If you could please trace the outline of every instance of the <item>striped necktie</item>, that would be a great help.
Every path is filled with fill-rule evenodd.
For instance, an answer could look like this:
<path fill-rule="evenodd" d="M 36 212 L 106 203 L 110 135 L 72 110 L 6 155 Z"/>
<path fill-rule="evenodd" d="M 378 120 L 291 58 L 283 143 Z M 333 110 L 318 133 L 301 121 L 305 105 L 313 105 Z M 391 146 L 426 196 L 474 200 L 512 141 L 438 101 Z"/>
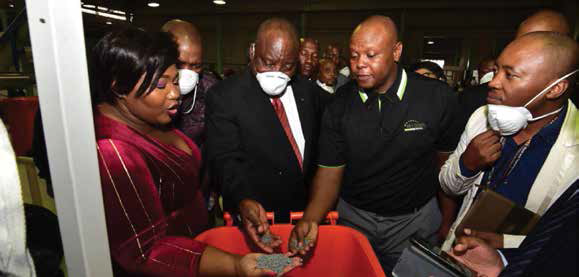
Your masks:
<path fill-rule="evenodd" d="M 279 120 L 289 141 L 300 167 L 303 171 L 303 165 L 302 156 L 295 139 L 292 132 L 283 104 L 279 98 L 272 98 L 272 104 Z"/>

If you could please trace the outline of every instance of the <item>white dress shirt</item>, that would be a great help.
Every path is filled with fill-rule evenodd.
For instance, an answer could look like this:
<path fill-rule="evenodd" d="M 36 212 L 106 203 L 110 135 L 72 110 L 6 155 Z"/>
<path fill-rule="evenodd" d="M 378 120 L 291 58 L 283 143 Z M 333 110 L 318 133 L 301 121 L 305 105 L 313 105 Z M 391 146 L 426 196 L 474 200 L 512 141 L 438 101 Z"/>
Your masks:
<path fill-rule="evenodd" d="M 294 95 L 293 90 L 291 86 L 287 86 L 286 90 L 280 99 L 284 107 L 291 131 L 295 140 L 301 155 L 302 159 L 304 158 L 305 140 L 302 129 L 302 127 Z"/>

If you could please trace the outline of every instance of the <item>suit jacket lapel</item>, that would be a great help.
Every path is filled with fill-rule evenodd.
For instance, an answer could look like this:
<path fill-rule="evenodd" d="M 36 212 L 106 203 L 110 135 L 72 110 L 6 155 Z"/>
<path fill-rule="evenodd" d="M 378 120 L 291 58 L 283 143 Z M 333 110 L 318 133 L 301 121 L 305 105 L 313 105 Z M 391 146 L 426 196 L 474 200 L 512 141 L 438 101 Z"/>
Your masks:
<path fill-rule="evenodd" d="M 293 149 L 277 116 L 274 110 L 269 98 L 265 95 L 256 79 L 248 69 L 246 79 L 248 81 L 247 88 L 245 88 L 245 103 L 248 111 L 252 114 L 260 128 L 268 138 L 268 140 L 262 142 L 263 147 L 269 148 L 269 152 L 273 153 L 278 152 L 280 157 L 284 157 L 282 164 L 287 164 L 287 157 L 289 156 L 294 157 L 294 165 L 299 166 L 294 154 Z"/>

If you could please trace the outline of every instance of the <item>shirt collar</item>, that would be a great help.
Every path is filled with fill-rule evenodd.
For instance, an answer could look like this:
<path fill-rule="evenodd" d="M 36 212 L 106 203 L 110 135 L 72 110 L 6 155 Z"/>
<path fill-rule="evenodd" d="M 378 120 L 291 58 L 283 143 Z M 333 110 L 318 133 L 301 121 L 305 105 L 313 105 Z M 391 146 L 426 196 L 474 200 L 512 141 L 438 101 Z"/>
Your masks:
<path fill-rule="evenodd" d="M 389 89 L 383 94 L 386 99 L 394 103 L 401 102 L 405 93 L 408 79 L 405 70 L 400 65 L 396 65 L 397 69 L 397 77 L 395 81 Z M 373 93 L 369 93 L 370 95 L 361 89 L 358 89 L 359 94 L 363 102 L 365 103 L 371 95 Z"/>
<path fill-rule="evenodd" d="M 333 86 L 329 86 L 319 80 L 316 80 L 316 84 L 325 91 L 331 94 L 333 94 L 335 91 Z"/>

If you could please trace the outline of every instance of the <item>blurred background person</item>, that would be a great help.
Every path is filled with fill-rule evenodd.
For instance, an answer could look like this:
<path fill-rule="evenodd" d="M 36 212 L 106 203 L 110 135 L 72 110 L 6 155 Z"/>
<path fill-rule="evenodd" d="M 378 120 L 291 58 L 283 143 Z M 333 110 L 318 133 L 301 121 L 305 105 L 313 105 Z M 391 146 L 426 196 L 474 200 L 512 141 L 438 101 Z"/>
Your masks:
<path fill-rule="evenodd" d="M 299 72 L 301 76 L 308 80 L 314 79 L 316 74 L 318 70 L 318 61 L 319 49 L 318 42 L 311 38 L 300 38 L 299 61 Z"/>
<path fill-rule="evenodd" d="M 332 60 L 328 59 L 322 59 L 319 63 L 319 70 L 317 74 L 316 80 L 316 84 L 318 88 L 320 99 L 320 116 L 322 115 L 325 108 L 330 102 L 336 89 L 335 88 L 338 74 L 337 70 L 337 66 Z"/>
<path fill-rule="evenodd" d="M 468 87 L 463 90 L 459 95 L 459 102 L 461 111 L 458 119 L 461 123 L 461 129 L 463 129 L 471 115 L 478 108 L 487 104 L 486 100 L 489 89 L 488 83 L 493 79 L 496 67 L 494 58 L 486 58 L 480 62 L 477 69 L 479 76 L 481 76 L 479 85 Z"/>
<path fill-rule="evenodd" d="M 209 89 L 219 81 L 216 75 L 203 69 L 203 53 L 202 38 L 198 30 L 195 26 L 188 22 L 177 19 L 174 19 L 169 21 L 162 26 L 162 31 L 171 33 L 178 46 L 179 54 L 179 59 L 177 64 L 177 68 L 179 72 L 179 85 L 181 93 L 181 103 L 178 109 L 178 113 L 174 120 L 175 126 L 190 138 L 202 149 L 205 139 L 205 104 L 206 94 Z"/>
<path fill-rule="evenodd" d="M 418 62 L 411 65 L 408 69 L 429 78 L 437 79 L 446 83 L 446 77 L 442 68 L 437 64 L 433 62 L 429 61 L 421 61 L 423 62 Z"/>
<path fill-rule="evenodd" d="M 336 90 L 350 81 L 350 69 L 342 56 L 342 52 L 340 47 L 335 44 L 331 44 L 327 46 L 324 57 L 329 59 L 333 61 L 337 66 L 338 70 L 338 74 L 336 86 Z"/>

